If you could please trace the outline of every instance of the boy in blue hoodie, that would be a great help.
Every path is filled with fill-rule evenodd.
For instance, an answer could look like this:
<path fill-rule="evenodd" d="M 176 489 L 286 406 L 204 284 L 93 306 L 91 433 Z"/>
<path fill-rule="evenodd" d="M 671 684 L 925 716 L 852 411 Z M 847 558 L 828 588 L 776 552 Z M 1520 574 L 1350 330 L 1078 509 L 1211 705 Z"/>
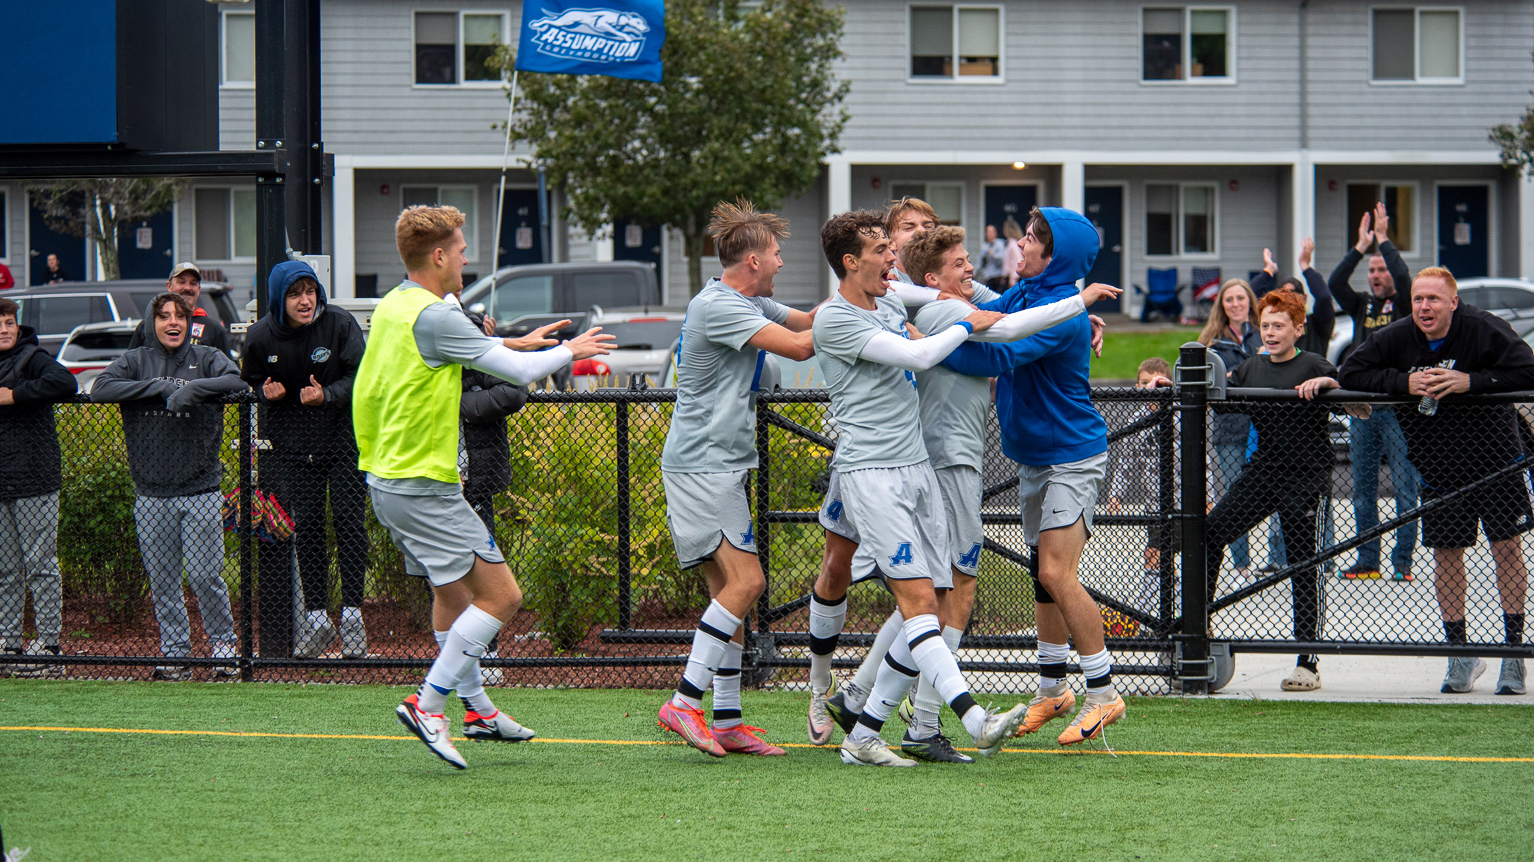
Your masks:
<path fill-rule="evenodd" d="M 1078 570 L 1107 463 L 1107 424 L 1092 405 L 1089 379 L 1092 333 L 1087 315 L 1083 315 L 1022 341 L 994 344 L 963 342 L 944 361 L 945 366 L 964 375 L 997 377 L 996 404 L 1005 455 L 1020 463 L 1020 492 L 1025 541 L 1036 549 L 1037 569 L 1035 591 L 1041 683 L 1018 734 L 1032 732 L 1075 707 L 1075 698 L 1065 680 L 1070 643 L 1073 639 L 1087 683 L 1086 702 L 1057 741 L 1063 746 L 1093 738 L 1124 715 L 1125 705 L 1111 682 L 1111 656 L 1106 649 L 1101 612 L 1078 580 Z M 1031 213 L 1020 247 L 1019 284 L 1000 298 L 980 306 L 984 310 L 1012 312 L 1054 302 L 1077 294 L 1075 283 L 1090 271 L 1101 242 L 1095 227 L 1082 215 L 1062 208 L 1035 208 Z"/>

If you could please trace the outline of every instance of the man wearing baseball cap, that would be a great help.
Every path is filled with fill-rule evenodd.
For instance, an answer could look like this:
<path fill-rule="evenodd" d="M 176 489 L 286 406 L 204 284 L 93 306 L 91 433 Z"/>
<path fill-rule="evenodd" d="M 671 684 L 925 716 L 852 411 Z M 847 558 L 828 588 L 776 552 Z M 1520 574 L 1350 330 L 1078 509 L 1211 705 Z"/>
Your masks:
<path fill-rule="evenodd" d="M 179 262 L 174 266 L 166 284 L 166 291 L 186 297 L 194 309 L 186 340 L 191 344 L 212 346 L 227 354 L 229 350 L 227 332 L 218 320 L 197 304 L 200 293 L 200 270 L 193 262 Z M 129 349 L 141 346 L 145 341 L 151 316 L 146 312 L 130 340 Z"/>

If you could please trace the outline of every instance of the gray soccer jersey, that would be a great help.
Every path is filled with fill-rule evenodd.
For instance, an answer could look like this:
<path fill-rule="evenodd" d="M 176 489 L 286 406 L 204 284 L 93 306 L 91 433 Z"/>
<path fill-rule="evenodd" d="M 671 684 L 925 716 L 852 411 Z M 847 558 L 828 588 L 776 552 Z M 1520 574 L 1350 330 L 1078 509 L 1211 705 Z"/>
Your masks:
<path fill-rule="evenodd" d="M 981 470 L 986 438 L 986 425 L 991 407 L 990 386 L 987 378 L 962 375 L 940 364 L 916 374 L 922 435 L 927 453 L 935 470 L 953 466 L 966 466 Z M 968 316 L 973 309 L 963 301 L 951 299 L 930 303 L 920 309 L 914 322 L 918 330 L 927 336 L 940 332 Z"/>
<path fill-rule="evenodd" d="M 682 331 L 677 377 L 677 398 L 662 456 L 663 471 L 694 473 L 733 472 L 758 466 L 755 442 L 754 403 L 767 359 L 766 353 L 748 345 L 749 339 L 770 323 L 785 323 L 792 309 L 765 297 L 747 297 L 715 278 L 690 302 Z"/>
<path fill-rule="evenodd" d="M 813 328 L 814 346 L 826 379 L 839 436 L 833 466 L 842 472 L 873 467 L 887 468 L 913 465 L 928 458 L 921 438 L 915 375 L 906 370 L 858 358 L 862 349 L 878 332 L 890 332 L 905 337 L 905 309 L 893 296 L 877 297 L 875 310 L 866 310 L 852 304 L 838 293 L 817 314 Z"/>

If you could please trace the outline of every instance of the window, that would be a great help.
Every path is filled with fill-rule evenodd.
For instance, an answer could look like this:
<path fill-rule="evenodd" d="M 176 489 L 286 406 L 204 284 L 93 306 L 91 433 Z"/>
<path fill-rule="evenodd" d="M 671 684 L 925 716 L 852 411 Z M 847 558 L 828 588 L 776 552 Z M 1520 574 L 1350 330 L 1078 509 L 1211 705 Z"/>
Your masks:
<path fill-rule="evenodd" d="M 454 206 L 466 216 L 463 232 L 467 245 L 465 256 L 468 261 L 479 261 L 479 244 L 477 228 L 478 188 L 471 185 L 454 186 L 405 186 L 402 190 L 404 207 L 420 205 L 433 206 Z"/>
<path fill-rule="evenodd" d="M 252 11 L 224 11 L 222 18 L 221 82 L 223 86 L 241 88 L 255 86 L 255 17 Z"/>
<path fill-rule="evenodd" d="M 506 17 L 504 13 L 452 12 L 416 12 L 415 17 L 415 83 L 425 85 L 500 84 L 501 74 L 490 68 L 489 63 L 497 45 L 506 42 Z"/>
<path fill-rule="evenodd" d="M 911 6 L 909 18 L 910 76 L 914 79 L 996 79 L 1001 77 L 1000 35 L 1002 31 L 1000 7 L 938 6 Z"/>
<path fill-rule="evenodd" d="M 80 295 L 46 296 L 32 297 L 25 303 L 23 324 L 32 325 L 39 336 L 50 336 L 65 335 L 81 324 L 113 320 L 111 307 L 105 294 L 82 294 Z"/>
<path fill-rule="evenodd" d="M 1387 230 L 1387 237 L 1404 256 L 1417 253 L 1416 234 L 1418 188 L 1415 184 L 1389 183 L 1347 183 L 1347 235 L 1344 248 L 1356 247 L 1358 226 L 1362 216 L 1373 211 L 1377 202 L 1384 201 L 1390 221 Z"/>
<path fill-rule="evenodd" d="M 893 182 L 890 187 L 892 199 L 898 200 L 903 197 L 911 197 L 923 200 L 933 207 L 941 224 L 948 225 L 963 225 L 963 184 L 957 183 Z"/>
<path fill-rule="evenodd" d="M 194 190 L 194 258 L 204 261 L 225 261 L 254 260 L 256 256 L 256 238 L 255 189 L 235 187 L 202 187 Z"/>
<path fill-rule="evenodd" d="M 1148 183 L 1145 188 L 1146 204 L 1146 255 L 1151 256 L 1213 256 L 1217 254 L 1218 201 L 1216 187 L 1211 184 L 1187 183 Z"/>
<path fill-rule="evenodd" d="M 1233 83 L 1235 79 L 1233 9 L 1218 7 L 1145 7 L 1142 12 L 1142 81 L 1179 81 Z"/>
<path fill-rule="evenodd" d="M 611 274 L 603 273 L 574 273 L 571 277 L 570 288 L 573 308 L 585 309 L 595 305 L 611 308 L 640 305 L 642 301 L 641 287 L 637 279 L 630 273 Z"/>
<path fill-rule="evenodd" d="M 510 279 L 494 289 L 490 313 L 498 320 L 512 321 L 527 314 L 545 314 L 553 311 L 553 292 L 554 280 L 552 275 L 529 275 Z"/>
<path fill-rule="evenodd" d="M 1458 8 L 1409 7 L 1405 8 L 1376 8 L 1372 10 L 1372 81 L 1385 83 L 1418 82 L 1458 83 L 1463 81 L 1461 12 Z"/>

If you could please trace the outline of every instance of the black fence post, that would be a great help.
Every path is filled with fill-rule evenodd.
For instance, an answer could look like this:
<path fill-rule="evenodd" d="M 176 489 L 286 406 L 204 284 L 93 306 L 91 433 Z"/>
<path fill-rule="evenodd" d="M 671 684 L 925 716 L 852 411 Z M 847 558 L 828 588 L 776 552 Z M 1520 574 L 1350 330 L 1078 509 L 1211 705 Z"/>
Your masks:
<path fill-rule="evenodd" d="M 769 620 L 771 583 L 769 517 L 770 510 L 770 427 L 764 416 L 770 409 L 759 401 L 756 405 L 756 444 L 759 463 L 756 478 L 756 511 L 755 538 L 758 550 L 757 554 L 766 585 L 758 601 L 758 630 L 764 634 L 771 630 Z"/>
<path fill-rule="evenodd" d="M 238 404 L 238 423 L 239 495 L 237 521 L 237 534 L 239 549 L 239 585 L 242 621 L 241 628 L 241 680 L 248 682 L 253 679 L 252 660 L 254 652 L 252 543 L 253 539 L 252 520 L 253 481 L 252 460 L 252 405 L 247 401 Z"/>
<path fill-rule="evenodd" d="M 1157 592 L 1157 617 L 1163 627 L 1174 616 L 1173 588 L 1176 572 L 1174 554 L 1180 537 L 1175 531 L 1181 528 L 1173 514 L 1176 510 L 1176 428 L 1174 403 L 1164 398 L 1158 405 L 1163 414 L 1156 430 L 1158 477 L 1158 510 L 1165 517 L 1159 534 L 1158 553 L 1160 583 Z"/>
<path fill-rule="evenodd" d="M 621 631 L 632 629 L 631 564 L 631 530 L 629 409 L 628 401 L 616 400 L 615 407 L 616 470 L 618 565 L 618 626 Z"/>
<path fill-rule="evenodd" d="M 1182 504 L 1180 513 L 1182 549 L 1182 624 L 1180 633 L 1173 636 L 1182 649 L 1176 670 L 1185 694 L 1207 694 L 1214 675 L 1208 637 L 1208 606 L 1205 537 L 1207 484 L 1206 465 L 1206 408 L 1211 369 L 1206 348 L 1196 341 L 1182 345 L 1177 370 L 1177 411 L 1181 421 Z"/>

